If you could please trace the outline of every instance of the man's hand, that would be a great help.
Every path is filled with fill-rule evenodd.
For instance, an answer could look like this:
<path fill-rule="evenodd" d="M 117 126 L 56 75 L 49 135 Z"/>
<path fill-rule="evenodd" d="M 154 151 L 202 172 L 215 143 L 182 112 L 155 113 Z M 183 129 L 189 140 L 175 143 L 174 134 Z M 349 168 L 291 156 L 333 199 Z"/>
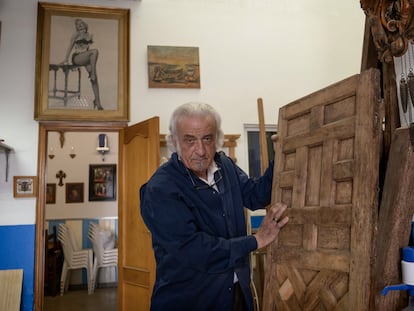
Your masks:
<path fill-rule="evenodd" d="M 286 204 L 280 203 L 276 203 L 269 208 L 266 215 L 263 220 L 260 227 L 255 235 L 259 249 L 267 246 L 271 243 L 276 240 L 281 228 L 286 224 L 289 220 L 287 216 L 282 216 L 287 208 Z"/>

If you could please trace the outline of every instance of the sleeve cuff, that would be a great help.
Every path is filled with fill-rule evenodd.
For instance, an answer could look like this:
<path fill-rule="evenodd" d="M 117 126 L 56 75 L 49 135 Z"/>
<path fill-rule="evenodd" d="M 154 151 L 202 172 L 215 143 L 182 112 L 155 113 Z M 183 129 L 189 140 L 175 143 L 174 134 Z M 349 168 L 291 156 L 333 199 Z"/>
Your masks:
<path fill-rule="evenodd" d="M 255 236 L 251 235 L 247 237 L 247 245 L 249 252 L 253 252 L 251 251 L 257 250 L 258 245 Z"/>

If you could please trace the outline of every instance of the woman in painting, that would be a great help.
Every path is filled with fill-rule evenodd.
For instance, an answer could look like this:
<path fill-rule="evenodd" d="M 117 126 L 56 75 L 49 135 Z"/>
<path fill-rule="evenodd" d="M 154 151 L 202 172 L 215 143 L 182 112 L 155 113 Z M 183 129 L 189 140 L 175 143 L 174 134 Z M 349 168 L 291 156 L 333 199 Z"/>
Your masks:
<path fill-rule="evenodd" d="M 88 73 L 95 99 L 94 100 L 94 108 L 100 110 L 104 110 L 100 102 L 99 89 L 96 68 L 97 61 L 99 53 L 97 49 L 91 49 L 90 46 L 93 42 L 93 35 L 88 32 L 88 26 L 86 22 L 81 19 L 76 19 L 75 22 L 76 31 L 72 36 L 64 59 L 63 64 L 68 64 L 70 55 L 72 54 L 71 58 L 71 62 L 73 65 L 84 66 Z"/>

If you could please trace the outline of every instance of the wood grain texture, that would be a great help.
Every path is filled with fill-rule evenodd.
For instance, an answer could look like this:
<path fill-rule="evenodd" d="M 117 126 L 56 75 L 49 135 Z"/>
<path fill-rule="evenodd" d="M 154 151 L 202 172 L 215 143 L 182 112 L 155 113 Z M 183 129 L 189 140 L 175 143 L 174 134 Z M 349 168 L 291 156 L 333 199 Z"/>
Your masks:
<path fill-rule="evenodd" d="M 407 305 L 405 292 L 389 292 L 385 297 L 381 295 L 381 291 L 385 286 L 399 284 L 401 283 L 401 248 L 408 246 L 411 227 L 411 222 L 414 211 L 414 191 L 411 189 L 414 184 L 414 158 L 413 147 L 410 142 L 409 132 L 408 128 L 403 129 L 399 128 L 395 132 L 390 149 L 389 159 L 384 182 L 383 193 L 379 214 L 377 244 L 376 277 L 376 299 L 378 311 L 392 311 L 400 310 Z"/>
<path fill-rule="evenodd" d="M 15 311 L 20 311 L 21 297 L 23 277 L 23 272 L 22 268 L 17 270 L 0 270 L 0 310 Z"/>
<path fill-rule="evenodd" d="M 374 239 L 377 227 L 378 197 L 378 175 L 381 135 L 381 123 L 379 117 L 379 71 L 372 69 L 346 79 L 291 103 L 281 108 L 279 114 L 272 201 L 277 202 L 282 201 L 288 205 L 289 224 L 282 229 L 278 241 L 268 247 L 263 310 L 293 311 L 304 310 L 374 310 L 373 275 L 375 252 Z"/>

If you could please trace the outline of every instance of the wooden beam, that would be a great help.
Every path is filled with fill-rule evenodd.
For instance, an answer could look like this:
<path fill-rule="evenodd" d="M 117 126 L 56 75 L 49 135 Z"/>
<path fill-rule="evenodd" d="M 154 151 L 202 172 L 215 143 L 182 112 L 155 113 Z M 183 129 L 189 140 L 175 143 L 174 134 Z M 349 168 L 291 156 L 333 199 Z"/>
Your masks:
<path fill-rule="evenodd" d="M 266 133 L 264 117 L 263 104 L 262 98 L 258 98 L 257 101 L 258 106 L 259 124 L 260 147 L 261 171 L 262 175 L 264 173 L 268 165 L 268 153 L 267 146 Z"/>
<path fill-rule="evenodd" d="M 382 200 L 379 213 L 378 232 L 376 239 L 376 261 L 375 265 L 376 287 L 376 300 L 377 304 L 375 310 L 380 311 L 401 310 L 407 304 L 404 300 L 406 293 L 399 291 L 393 291 L 388 293 L 385 297 L 381 295 L 381 291 L 385 286 L 398 284 L 402 283 L 401 276 L 401 248 L 408 246 L 411 229 L 411 223 L 414 211 L 414 191 L 411 190 L 414 183 L 414 153 L 411 145 L 409 132 L 408 128 L 396 130 L 392 141 L 384 184 Z"/>

